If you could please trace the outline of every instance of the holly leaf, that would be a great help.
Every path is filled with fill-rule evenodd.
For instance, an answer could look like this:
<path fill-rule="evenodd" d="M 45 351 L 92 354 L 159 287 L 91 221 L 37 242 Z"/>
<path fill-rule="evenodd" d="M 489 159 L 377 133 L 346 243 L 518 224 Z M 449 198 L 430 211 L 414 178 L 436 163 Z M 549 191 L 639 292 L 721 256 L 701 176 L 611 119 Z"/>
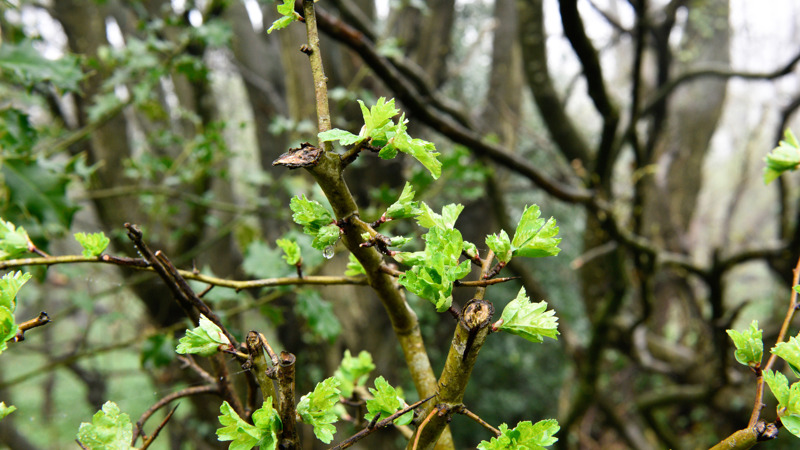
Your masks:
<path fill-rule="evenodd" d="M 220 350 L 220 346 L 227 347 L 231 347 L 231 344 L 227 337 L 218 326 L 209 320 L 206 316 L 201 314 L 199 321 L 199 326 L 193 329 L 187 330 L 186 335 L 179 340 L 179 344 L 176 348 L 176 352 L 182 354 L 198 354 L 202 356 L 212 356 Z"/>
<path fill-rule="evenodd" d="M 102 232 L 98 233 L 93 233 L 89 234 L 83 233 L 76 233 L 73 235 L 83 248 L 82 256 L 89 257 L 100 256 L 105 251 L 111 240 Z"/>
<path fill-rule="evenodd" d="M 500 436 L 491 439 L 489 442 L 483 441 L 476 447 L 480 450 L 518 450 L 526 449 L 537 450 L 542 449 L 553 444 L 558 440 L 554 435 L 559 431 L 560 427 L 555 419 L 546 419 L 533 424 L 529 421 L 519 422 L 514 429 L 509 429 L 505 422 L 499 426 Z"/>
<path fill-rule="evenodd" d="M 532 257 L 556 256 L 561 250 L 557 247 L 562 239 L 555 237 L 559 231 L 555 219 L 551 218 L 546 221 L 540 218 L 540 211 L 538 205 L 531 205 L 530 207 L 526 207 L 517 226 L 511 246 L 513 256 Z"/>
<path fill-rule="evenodd" d="M 413 201 L 415 194 L 413 188 L 409 182 L 406 182 L 402 192 L 397 201 L 390 205 L 385 214 L 385 217 L 392 219 L 403 219 L 417 216 L 422 212 L 419 206 L 419 202 Z"/>
<path fill-rule="evenodd" d="M 557 317 L 555 317 L 555 311 L 551 310 L 547 311 L 547 303 L 544 301 L 537 303 L 531 303 L 523 286 L 520 290 L 516 298 L 509 303 L 505 308 L 501 316 L 501 324 L 499 329 L 522 337 L 532 342 L 543 342 L 543 337 L 548 337 L 556 339 L 559 333 L 557 330 Z"/>
<path fill-rule="evenodd" d="M 0 219 L 0 260 L 13 259 L 18 257 L 28 252 L 29 238 L 27 233 L 23 227 L 17 227 L 12 223 Z"/>
<path fill-rule="evenodd" d="M 337 129 L 332 129 L 327 131 L 318 133 L 318 137 L 321 142 L 334 141 L 339 141 L 341 145 L 351 145 L 364 140 L 366 137 L 359 136 L 351 133 L 345 130 Z"/>
<path fill-rule="evenodd" d="M 276 243 L 284 252 L 283 259 L 290 265 L 295 266 L 299 264 L 302 260 L 301 251 L 299 245 L 294 241 L 287 239 L 278 239 Z"/>
<path fill-rule="evenodd" d="M 334 411 L 334 407 L 338 401 L 340 393 L 338 388 L 340 381 L 334 377 L 330 377 L 317 384 L 313 392 L 302 396 L 297 406 L 296 411 L 299 415 L 304 423 L 312 425 L 314 430 L 315 436 L 321 441 L 327 444 L 331 442 L 336 430 L 332 424 L 336 422 L 338 418 Z"/>
<path fill-rule="evenodd" d="M 7 406 L 4 402 L 0 402 L 0 420 L 1 420 L 5 417 L 18 409 L 13 405 L 11 405 Z"/>
<path fill-rule="evenodd" d="M 779 343 L 772 349 L 772 353 L 775 354 L 785 360 L 796 376 L 800 377 L 800 339 L 797 337 L 791 337 L 788 341 Z"/>
<path fill-rule="evenodd" d="M 20 271 L 6 273 L 0 280 L 0 306 L 5 307 L 12 313 L 16 310 L 16 296 L 19 290 L 31 277 L 31 273 L 23 273 Z"/>
<path fill-rule="evenodd" d="M 351 252 L 349 255 L 349 260 L 345 272 L 345 276 L 353 276 L 364 275 L 366 274 L 365 270 L 361 264 Z"/>
<path fill-rule="evenodd" d="M 121 412 L 119 408 L 115 403 L 108 401 L 103 405 L 101 410 L 94 414 L 91 423 L 81 423 L 78 433 L 78 441 L 87 448 L 94 450 L 109 450 L 130 449 L 132 448 L 130 444 L 133 433 L 130 417 L 126 414 Z"/>
<path fill-rule="evenodd" d="M 73 55 L 65 55 L 58 59 L 53 60 L 44 57 L 40 51 L 36 50 L 30 40 L 26 40 L 17 44 L 8 42 L 0 47 L 0 72 L 27 87 L 33 87 L 36 83 L 49 82 L 58 90 L 74 92 L 79 92 L 79 84 L 84 75 L 80 68 L 79 60 Z"/>
<path fill-rule="evenodd" d="M 348 398 L 352 396 L 354 387 L 364 385 L 369 375 L 375 367 L 370 353 L 362 350 L 357 357 L 353 357 L 349 350 L 345 350 L 343 358 L 339 366 L 333 375 L 340 383 L 340 390 L 343 397 Z"/>
<path fill-rule="evenodd" d="M 374 396 L 366 401 L 368 411 L 365 419 L 372 420 L 376 415 L 380 414 L 380 421 L 387 418 L 404 407 L 404 401 L 398 394 L 395 388 L 390 385 L 381 375 L 374 382 L 376 389 L 369 388 L 369 392 Z M 413 418 L 413 410 L 406 413 L 392 421 L 398 426 L 409 424 Z"/>
<path fill-rule="evenodd" d="M 243 420 L 225 400 L 220 408 L 219 421 L 222 427 L 216 430 L 219 441 L 232 441 L 228 449 L 233 450 L 248 450 L 258 445 L 262 449 L 276 449 L 278 442 L 278 433 L 282 427 L 278 413 L 273 407 L 272 397 L 267 397 L 260 408 L 253 413 L 252 417 L 254 424 L 252 425 Z"/>
<path fill-rule="evenodd" d="M 500 234 L 493 234 L 486 237 L 486 244 L 494 253 L 498 260 L 504 263 L 508 263 L 512 259 L 511 241 L 505 230 L 501 230 Z"/>
<path fill-rule="evenodd" d="M 786 129 L 784 135 L 784 140 L 780 141 L 778 147 L 774 148 L 765 158 L 766 165 L 764 169 L 764 180 L 765 184 L 769 184 L 780 176 L 783 172 L 791 170 L 796 170 L 800 164 L 800 146 L 797 139 L 791 130 Z"/>
<path fill-rule="evenodd" d="M 734 330 L 726 330 L 736 346 L 735 355 L 736 360 L 741 364 L 749 366 L 754 368 L 760 365 L 763 353 L 762 331 L 758 327 L 758 321 L 754 320 L 751 324 L 749 330 L 742 332 Z"/>

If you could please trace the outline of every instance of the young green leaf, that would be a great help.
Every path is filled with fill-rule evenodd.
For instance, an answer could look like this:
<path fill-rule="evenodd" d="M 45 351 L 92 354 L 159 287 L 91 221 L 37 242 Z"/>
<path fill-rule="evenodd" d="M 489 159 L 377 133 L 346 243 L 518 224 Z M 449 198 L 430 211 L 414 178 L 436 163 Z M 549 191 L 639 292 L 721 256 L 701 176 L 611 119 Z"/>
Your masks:
<path fill-rule="evenodd" d="M 102 232 L 98 233 L 93 233 L 89 234 L 83 233 L 76 233 L 73 235 L 83 248 L 82 256 L 89 257 L 100 256 L 109 244 L 111 240 Z"/>
<path fill-rule="evenodd" d="M 435 212 L 425 203 L 421 201 L 420 206 L 420 211 L 416 218 L 419 225 L 426 228 L 440 227 L 446 229 L 453 229 L 458 217 L 465 207 L 460 204 L 449 204 L 444 206 L 441 215 Z"/>
<path fill-rule="evenodd" d="M 298 244 L 294 241 L 287 239 L 277 239 L 276 244 L 285 252 L 283 259 L 290 265 L 294 266 L 302 262 L 301 250 Z"/>
<path fill-rule="evenodd" d="M 376 132 L 380 132 L 385 126 L 391 123 L 391 118 L 400 113 L 395 107 L 395 102 L 393 98 L 387 102 L 384 97 L 380 97 L 377 101 L 375 105 L 368 109 L 361 99 L 358 102 L 361 108 L 365 125 L 360 135 L 372 138 L 378 137 Z"/>
<path fill-rule="evenodd" d="M 735 355 L 736 360 L 740 363 L 752 367 L 759 367 L 763 354 L 762 330 L 758 329 L 758 323 L 755 319 L 751 324 L 749 330 L 742 332 L 734 330 L 726 330 L 736 346 Z"/>
<path fill-rule="evenodd" d="M 366 416 L 366 420 L 372 420 L 376 414 L 380 414 L 380 421 L 387 418 L 404 407 L 404 401 L 398 394 L 395 388 L 390 385 L 381 375 L 374 381 L 376 389 L 369 388 L 369 392 L 374 396 L 366 401 L 368 411 Z M 413 418 L 413 411 L 410 411 L 397 418 L 393 421 L 397 426 L 409 424 Z"/>
<path fill-rule="evenodd" d="M 312 247 L 319 250 L 323 250 L 327 247 L 336 243 L 339 238 L 340 231 L 334 222 L 333 218 L 333 214 L 317 201 L 309 200 L 304 195 L 301 197 L 296 197 L 292 198 L 290 205 L 295 223 L 303 226 L 306 234 L 313 237 Z"/>
<path fill-rule="evenodd" d="M 0 47 L 0 71 L 9 79 L 14 80 L 32 88 L 36 84 L 46 82 L 51 83 L 56 89 L 75 92 L 80 90 L 79 85 L 84 76 L 79 59 L 72 55 L 65 55 L 55 60 L 44 57 L 41 51 L 34 47 L 34 41 L 26 40 L 19 43 L 5 42 Z"/>
<path fill-rule="evenodd" d="M 332 424 L 336 422 L 338 418 L 333 409 L 339 398 L 340 392 L 338 388 L 340 381 L 334 377 L 330 377 L 317 384 L 314 391 L 301 397 L 296 409 L 303 422 L 312 425 L 316 436 L 319 440 L 327 444 L 331 442 L 335 433 L 335 428 Z"/>
<path fill-rule="evenodd" d="M 557 330 L 557 319 L 553 310 L 546 311 L 547 303 L 544 301 L 537 303 L 531 303 L 523 286 L 520 290 L 516 298 L 507 305 L 503 311 L 501 318 L 501 323 L 499 329 L 522 337 L 532 342 L 542 342 L 544 337 L 548 337 L 556 339 L 559 333 Z"/>
<path fill-rule="evenodd" d="M 4 306 L 0 306 L 0 353 L 6 350 L 7 346 L 6 342 L 14 338 L 18 330 L 13 313 L 9 309 Z"/>
<path fill-rule="evenodd" d="M 486 244 L 495 254 L 498 260 L 504 263 L 508 263 L 511 259 L 512 255 L 510 239 L 505 230 L 501 230 L 500 234 L 493 234 L 486 237 Z"/>
<path fill-rule="evenodd" d="M 385 213 L 385 217 L 391 219 L 400 219 L 414 217 L 421 213 L 418 202 L 413 201 L 415 193 L 410 183 L 406 181 L 402 192 L 398 200 L 389 207 Z"/>
<path fill-rule="evenodd" d="M 359 261 L 355 257 L 351 252 L 348 256 L 349 256 L 349 261 L 346 267 L 345 276 L 353 276 L 364 275 L 366 274 L 365 270 Z"/>
<path fill-rule="evenodd" d="M 786 429 L 796 436 L 800 437 L 800 383 L 793 383 L 790 388 L 787 378 L 781 372 L 774 372 L 768 370 L 763 373 L 764 379 L 778 401 L 777 410 L 782 423 Z"/>
<path fill-rule="evenodd" d="M 352 396 L 353 390 L 356 386 L 363 386 L 369 375 L 375 368 L 370 352 L 365 351 L 361 351 L 357 357 L 353 357 L 349 350 L 345 350 L 343 358 L 333 377 L 340 381 L 340 390 L 343 397 L 348 398 Z"/>
<path fill-rule="evenodd" d="M 131 449 L 130 443 L 132 438 L 133 432 L 130 417 L 126 414 L 121 412 L 119 408 L 115 403 L 108 401 L 103 405 L 101 410 L 94 414 L 91 423 L 81 423 L 77 436 L 79 442 L 89 449 L 96 450 L 108 450 Z"/>
<path fill-rule="evenodd" d="M 511 244 L 513 256 L 532 257 L 556 256 L 561 250 L 557 247 L 561 240 L 555 236 L 558 234 L 559 229 L 556 225 L 555 219 L 551 218 L 546 221 L 540 218 L 540 211 L 538 205 L 534 205 L 526 207 L 518 224 Z"/>
<path fill-rule="evenodd" d="M 393 129 L 386 136 L 390 136 L 386 144 L 379 153 L 379 156 L 384 159 L 390 159 L 394 157 L 398 151 L 408 154 L 418 160 L 422 165 L 428 169 L 434 179 L 438 179 L 441 175 L 442 168 L 442 164 L 437 157 L 440 153 L 436 152 L 435 145 L 431 142 L 420 139 L 411 138 L 407 131 L 405 116 L 403 115 Z"/>
<path fill-rule="evenodd" d="M 278 442 L 278 432 L 283 428 L 278 414 L 273 407 L 272 397 L 267 397 L 261 407 L 252 414 L 254 425 L 245 422 L 225 400 L 221 406 L 219 420 L 223 426 L 216 431 L 219 441 L 232 441 L 228 448 L 232 450 L 248 450 L 258 445 L 262 449 L 276 449 Z"/>
<path fill-rule="evenodd" d="M 465 277 L 471 270 L 469 261 L 458 262 L 464 245 L 460 231 L 452 228 L 444 228 L 438 225 L 446 225 L 452 222 L 444 217 L 451 216 L 453 224 L 458 213 L 453 218 L 451 213 L 447 213 L 443 211 L 443 215 L 437 218 L 427 213 L 427 219 L 435 222 L 427 234 L 423 236 L 426 242 L 426 246 L 422 260 L 419 264 L 414 266 L 399 277 L 399 283 L 415 294 L 432 302 L 438 311 L 442 312 L 448 309 L 452 303 L 452 290 L 454 281 Z"/>
<path fill-rule="evenodd" d="M 7 308 L 12 314 L 16 309 L 16 296 L 21 287 L 31 278 L 31 274 L 26 272 L 17 271 L 6 273 L 0 280 L 0 306 Z"/>
<path fill-rule="evenodd" d="M 507 450 L 526 449 L 537 450 L 542 449 L 553 444 L 558 440 L 554 435 L 559 431 L 560 427 L 555 419 L 546 419 L 533 424 L 529 421 L 519 422 L 514 429 L 509 429 L 505 423 L 501 424 L 499 428 L 501 435 L 490 440 L 489 442 L 483 441 L 476 447 L 480 450 Z"/>
<path fill-rule="evenodd" d="M 191 330 L 187 330 L 186 335 L 179 340 L 179 344 L 176 348 L 176 352 L 182 354 L 198 354 L 202 356 L 210 356 L 219 351 L 221 346 L 230 348 L 231 344 L 227 337 L 218 326 L 209 320 L 205 315 L 201 315 L 199 321 L 199 326 Z"/>
<path fill-rule="evenodd" d="M 800 164 L 800 146 L 797 139 L 790 129 L 786 129 L 784 135 L 784 140 L 779 141 L 779 146 L 773 149 L 765 158 L 766 165 L 764 169 L 764 180 L 765 184 L 769 184 L 780 176 L 783 172 L 791 170 L 796 170 Z"/>
<path fill-rule="evenodd" d="M 4 402 L 0 402 L 0 420 L 1 420 L 5 417 L 13 412 L 17 409 L 14 405 L 11 405 L 7 406 Z"/>
<path fill-rule="evenodd" d="M 335 141 L 339 141 L 341 145 L 351 145 L 363 140 L 367 137 L 353 134 L 345 130 L 337 129 L 332 129 L 327 131 L 318 133 L 318 137 L 321 142 Z"/>
<path fill-rule="evenodd" d="M 283 0 L 283 3 L 277 6 L 277 12 L 283 16 L 274 21 L 270 28 L 267 30 L 268 34 L 275 30 L 279 30 L 288 27 L 293 22 L 300 19 L 300 16 L 294 10 L 295 0 Z"/>
<path fill-rule="evenodd" d="M 792 337 L 786 342 L 782 342 L 773 347 L 772 352 L 786 361 L 796 376 L 800 377 L 800 339 L 797 337 Z"/>
<path fill-rule="evenodd" d="M 27 232 L 21 227 L 17 227 L 12 223 L 0 219 L 0 260 L 13 259 L 23 254 L 28 252 L 29 238 Z"/>

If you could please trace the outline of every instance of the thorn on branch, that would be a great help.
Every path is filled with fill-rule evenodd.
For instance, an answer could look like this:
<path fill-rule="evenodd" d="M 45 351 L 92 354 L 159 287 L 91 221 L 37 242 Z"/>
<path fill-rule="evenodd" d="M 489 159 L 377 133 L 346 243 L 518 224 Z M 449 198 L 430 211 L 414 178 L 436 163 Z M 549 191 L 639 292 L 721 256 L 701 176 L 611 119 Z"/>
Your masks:
<path fill-rule="evenodd" d="M 492 278 L 498 274 L 506 265 L 506 263 L 502 261 L 499 261 L 493 268 L 482 277 L 485 281 Z"/>
<path fill-rule="evenodd" d="M 308 45 L 304 44 L 302 46 L 301 44 L 300 51 L 303 53 L 307 55 L 311 55 L 313 53 L 313 49 L 311 49 Z"/>

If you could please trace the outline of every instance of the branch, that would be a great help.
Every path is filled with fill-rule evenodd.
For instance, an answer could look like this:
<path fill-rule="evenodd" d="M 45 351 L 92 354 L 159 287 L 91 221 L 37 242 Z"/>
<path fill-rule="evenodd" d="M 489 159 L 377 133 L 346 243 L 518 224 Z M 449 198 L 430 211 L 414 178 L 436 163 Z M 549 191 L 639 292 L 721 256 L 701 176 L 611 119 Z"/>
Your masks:
<path fill-rule="evenodd" d="M 714 446 L 709 450 L 746 450 L 751 448 L 759 442 L 774 439 L 778 436 L 778 429 L 775 424 L 759 421 L 756 425 L 737 431 Z"/>
<path fill-rule="evenodd" d="M 777 355 L 773 352 L 770 356 L 766 364 L 760 371 L 757 381 L 757 392 L 752 413 L 747 427 L 752 429 L 759 419 L 760 413 L 764 406 L 763 401 L 763 376 L 760 374 L 771 369 L 777 359 Z M 797 300 L 798 294 L 794 289 L 791 289 L 790 301 L 788 309 L 776 340 L 776 344 L 783 342 L 791 322 L 797 310 L 798 306 Z M 800 258 L 797 263 L 794 269 L 793 281 L 792 285 L 795 286 L 800 282 Z"/>
<path fill-rule="evenodd" d="M 18 331 L 15 336 L 12 342 L 19 342 L 24 340 L 24 334 L 27 330 L 38 327 L 43 326 L 51 322 L 50 318 L 46 312 L 42 311 L 37 317 L 29 320 L 22 323 L 18 325 Z"/>
<path fill-rule="evenodd" d="M 215 385 L 205 385 L 186 388 L 165 396 L 145 411 L 140 417 L 135 426 L 131 443 L 131 446 L 135 445 L 137 439 L 142 434 L 144 423 L 157 411 L 174 400 L 180 398 L 194 395 L 209 394 L 215 394 L 219 395 L 219 388 Z"/>
<path fill-rule="evenodd" d="M 464 393 L 479 353 L 491 329 L 490 325 L 494 310 L 493 305 L 489 302 L 477 299 L 473 299 L 464 306 L 461 312 L 447 358 L 438 383 L 439 389 L 435 401 L 420 412 L 426 416 L 426 422 L 420 425 L 415 434 L 415 448 L 419 440 L 419 448 L 428 450 L 433 448 L 457 406 L 462 406 Z M 442 414 L 432 414 L 438 410 Z M 489 263 L 483 266 L 488 267 Z"/>
<path fill-rule="evenodd" d="M 385 419 L 378 422 L 371 426 L 368 426 L 346 440 L 328 450 L 339 450 L 348 448 L 360 440 L 377 430 L 385 427 L 391 424 L 397 418 L 405 414 L 409 411 L 413 410 L 435 397 L 435 394 L 416 402 L 396 412 Z"/>
<path fill-rule="evenodd" d="M 650 113 L 676 89 L 683 84 L 696 79 L 705 77 L 728 78 L 741 78 L 747 80 L 772 80 L 789 74 L 793 72 L 794 68 L 800 60 L 800 52 L 798 52 L 789 62 L 782 67 L 770 72 L 752 72 L 736 71 L 721 67 L 717 68 L 708 67 L 690 70 L 669 81 L 660 88 L 646 104 L 643 109 L 643 115 Z"/>
<path fill-rule="evenodd" d="M 396 95 L 410 113 L 430 127 L 446 136 L 453 141 L 469 147 L 478 155 L 486 156 L 495 162 L 512 170 L 528 178 L 541 188 L 555 197 L 565 201 L 582 203 L 590 201 L 593 195 L 591 191 L 560 183 L 550 178 L 538 167 L 521 155 L 511 153 L 497 145 L 486 142 L 480 135 L 448 115 L 442 113 L 434 108 L 428 103 L 429 99 L 421 95 L 409 80 L 394 65 L 389 59 L 379 53 L 376 47 L 362 34 L 340 20 L 321 11 L 317 11 L 319 28 L 330 36 L 346 45 L 360 55 L 363 60 L 384 82 Z"/>
<path fill-rule="evenodd" d="M 178 403 L 167 415 L 162 421 L 153 433 L 152 435 L 146 438 L 140 450 L 146 450 L 154 441 L 157 437 L 160 432 L 167 423 L 172 417 L 177 409 L 179 405 Z"/>
<path fill-rule="evenodd" d="M 280 448 L 285 449 L 291 449 L 300 448 L 299 439 L 296 424 L 295 387 L 295 368 L 296 358 L 293 354 L 286 352 L 281 352 L 277 368 L 277 372 L 278 386 L 280 394 L 279 413 L 281 418 L 282 428 L 280 439 Z"/>

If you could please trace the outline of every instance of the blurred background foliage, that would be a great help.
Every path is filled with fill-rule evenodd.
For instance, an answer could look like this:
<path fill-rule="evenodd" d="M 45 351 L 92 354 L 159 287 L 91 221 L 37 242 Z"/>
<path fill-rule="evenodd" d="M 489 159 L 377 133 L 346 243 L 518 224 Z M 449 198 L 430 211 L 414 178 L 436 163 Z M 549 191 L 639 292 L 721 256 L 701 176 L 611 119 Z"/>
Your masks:
<path fill-rule="evenodd" d="M 562 338 L 538 347 L 509 335 L 492 336 L 481 353 L 465 402 L 491 424 L 558 417 L 562 425 L 560 445 L 570 448 L 697 448 L 710 445 L 746 424 L 752 404 L 753 376 L 734 362 L 724 329 L 760 320 L 769 347 L 788 303 L 790 271 L 800 253 L 797 178 L 785 177 L 767 188 L 761 181 L 762 160 L 787 126 L 795 125 L 800 98 L 796 60 L 800 7 L 790 0 L 773 1 L 768 8 L 744 0 L 532 1 L 494 0 L 327 0 L 317 3 L 321 13 L 341 18 L 377 49 L 375 55 L 332 38 L 329 24 L 322 41 L 335 127 L 358 132 L 358 98 L 371 105 L 379 96 L 396 97 L 415 134 L 435 142 L 445 168 L 438 182 L 409 157 L 386 161 L 365 153 L 348 170 L 348 181 L 367 220 L 374 220 L 398 196 L 406 178 L 433 209 L 455 201 L 467 206 L 456 226 L 482 250 L 485 234 L 512 229 L 525 205 L 535 203 L 559 221 L 562 253 L 556 258 L 512 263 L 502 274 L 520 277 L 520 283 L 492 286 L 488 295 L 499 312 L 523 283 L 533 300 L 546 299 L 558 312 Z M 274 241 L 289 237 L 302 245 L 303 273 L 343 275 L 348 259 L 343 247 L 328 261 L 291 222 L 290 197 L 303 194 L 326 205 L 327 201 L 306 173 L 274 169 L 270 163 L 289 148 L 316 138 L 313 92 L 301 25 L 268 35 L 265 30 L 276 17 L 274 2 L 253 0 L 3 0 L 0 15 L 0 217 L 25 227 L 38 247 L 55 255 L 80 252 L 69 233 L 103 231 L 112 238 L 113 254 L 132 254 L 121 224 L 138 223 L 154 248 L 162 248 L 179 266 L 227 278 L 269 278 L 295 274 Z M 20 409 L 0 422 L 0 444 L 12 448 L 62 448 L 72 446 L 77 427 L 110 399 L 135 418 L 163 395 L 200 382 L 182 368 L 173 351 L 184 316 L 153 275 L 99 266 L 80 265 L 30 269 L 38 279 L 21 293 L 17 315 L 25 318 L 45 309 L 55 322 L 32 333 L 0 358 L 0 398 Z M 306 392 L 337 367 L 345 349 L 371 351 L 378 373 L 416 399 L 384 312 L 367 287 L 333 286 L 316 289 L 287 287 L 240 291 L 216 287 L 205 296 L 238 337 L 254 328 L 299 357 L 298 392 Z M 214 448 L 218 399 L 201 397 L 182 403 L 156 448 Z M 419 317 L 435 371 L 440 370 L 452 335 L 452 320 L 409 293 L 409 301 Z M 569 198 L 540 185 L 522 165 L 507 162 L 441 124 L 441 115 L 489 145 L 516 156 L 561 185 L 591 188 L 594 200 Z M 452 425 L 458 448 L 472 448 L 488 434 L 459 416 Z M 389 431 L 365 441 L 362 448 L 391 448 L 399 438 Z M 395 68 L 408 90 L 370 62 L 378 56 Z M 384 232 L 406 236 L 413 229 L 403 222 L 389 224 Z M 647 240 L 642 249 L 619 229 Z M 461 304 L 472 296 L 462 288 L 455 295 Z M 311 429 L 303 429 L 304 442 L 311 448 Z"/>

